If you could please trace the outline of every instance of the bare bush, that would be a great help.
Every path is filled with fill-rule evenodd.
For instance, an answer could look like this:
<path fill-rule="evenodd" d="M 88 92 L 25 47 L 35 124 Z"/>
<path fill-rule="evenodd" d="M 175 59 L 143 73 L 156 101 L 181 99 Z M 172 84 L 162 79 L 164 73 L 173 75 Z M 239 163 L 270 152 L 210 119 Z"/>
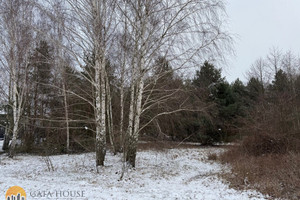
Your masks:
<path fill-rule="evenodd" d="M 243 145 L 239 146 L 236 146 L 230 149 L 223 154 L 219 158 L 222 163 L 230 163 L 232 167 L 231 172 L 221 175 L 230 182 L 232 187 L 240 189 L 254 189 L 268 195 L 273 198 L 299 199 L 300 197 L 300 153 L 287 152 L 286 154 L 271 153 L 258 156 L 251 155 L 245 152 Z M 261 151 L 252 150 L 256 153 L 261 153 Z"/>

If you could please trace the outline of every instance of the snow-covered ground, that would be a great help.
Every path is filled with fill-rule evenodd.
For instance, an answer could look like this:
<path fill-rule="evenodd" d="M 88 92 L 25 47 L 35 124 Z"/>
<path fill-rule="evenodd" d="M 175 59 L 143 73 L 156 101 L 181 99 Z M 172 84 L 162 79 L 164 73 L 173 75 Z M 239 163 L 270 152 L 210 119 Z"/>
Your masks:
<path fill-rule="evenodd" d="M 54 171 L 49 171 L 46 163 L 47 159 L 39 156 L 32 156 L 26 155 L 18 156 L 13 160 L 6 157 L 4 154 L 0 155 L 0 171 L 1 175 L 0 184 L 0 198 L 3 199 L 6 191 L 9 187 L 16 185 L 24 188 L 27 193 L 27 199 L 64 199 L 62 198 L 39 198 L 41 197 L 32 198 L 36 195 L 50 192 L 53 194 L 58 191 L 82 191 L 84 194 L 84 198 L 73 198 L 74 200 L 79 199 L 97 200 L 104 199 L 136 199 L 140 200 L 145 199 L 189 199 L 222 200 L 265 199 L 265 197 L 257 192 L 253 191 L 239 191 L 229 188 L 228 184 L 224 183 L 217 176 L 225 167 L 213 162 L 207 160 L 207 155 L 211 153 L 223 151 L 219 148 L 184 148 L 161 151 L 146 151 L 138 152 L 136 165 L 136 169 L 128 169 L 125 174 L 123 180 L 119 180 L 122 168 L 121 155 L 114 156 L 110 153 L 107 154 L 105 166 L 101 168 L 97 175 L 95 166 L 95 155 L 91 153 L 76 155 L 63 155 L 50 157 L 54 167 Z"/>

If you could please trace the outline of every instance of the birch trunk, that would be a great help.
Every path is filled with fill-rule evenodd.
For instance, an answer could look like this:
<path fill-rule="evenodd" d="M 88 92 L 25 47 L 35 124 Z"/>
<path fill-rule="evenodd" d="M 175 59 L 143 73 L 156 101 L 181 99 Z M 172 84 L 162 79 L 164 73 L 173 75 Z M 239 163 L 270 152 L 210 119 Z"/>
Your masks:
<path fill-rule="evenodd" d="M 110 142 L 114 155 L 116 155 L 117 151 L 117 147 L 114 135 L 113 124 L 112 110 L 111 97 L 109 83 L 108 77 L 106 75 L 106 91 L 107 97 L 106 101 L 107 105 L 106 104 L 107 113 L 106 111 L 107 117 L 107 127 L 110 140 Z"/>
<path fill-rule="evenodd" d="M 129 161 L 131 156 L 130 154 L 130 150 L 133 141 L 131 139 L 133 134 L 134 118 L 134 112 L 135 94 L 135 90 L 134 79 L 131 84 L 130 93 L 131 95 L 130 100 L 129 117 L 128 126 L 126 134 L 124 140 L 124 156 L 127 162 L 128 161 Z"/>
<path fill-rule="evenodd" d="M 137 92 L 135 113 L 133 126 L 133 130 L 131 135 L 129 139 L 129 146 L 127 152 L 127 160 L 129 164 L 133 167 L 135 167 L 136 156 L 137 148 L 139 133 L 140 123 L 140 119 L 142 107 L 142 96 L 144 88 L 144 84 L 143 77 L 140 77 L 140 79 L 137 86 L 138 87 Z"/>
<path fill-rule="evenodd" d="M 103 58 L 103 61 L 101 65 L 101 137 L 102 147 L 101 151 L 102 151 L 103 162 L 104 162 L 104 160 L 106 152 L 106 96 L 105 79 L 105 58 Z M 104 53 L 103 55 L 105 55 Z M 103 165 L 105 164 L 101 164 Z"/>
<path fill-rule="evenodd" d="M 95 90 L 96 97 L 96 103 L 95 107 L 96 113 L 95 112 L 96 124 L 96 166 L 103 166 L 104 164 L 105 157 L 106 151 L 106 117 L 106 98 L 105 77 L 105 58 L 104 60 L 103 58 L 101 63 L 99 59 L 96 59 L 95 69 L 95 75 L 96 91 Z"/>
<path fill-rule="evenodd" d="M 13 111 L 13 126 L 12 135 L 12 139 L 9 152 L 9 157 L 14 157 L 15 153 L 15 149 L 17 141 L 18 133 L 19 122 L 20 116 L 20 104 L 23 102 L 18 102 L 18 98 L 17 83 L 16 71 L 15 67 L 16 67 L 14 63 L 11 68 L 12 77 L 13 85 L 12 98 L 13 96 L 13 103 L 12 107 Z"/>
<path fill-rule="evenodd" d="M 84 58 L 82 60 L 82 52 L 94 56 L 93 60 L 92 69 L 87 76 L 83 74 L 83 78 L 92 84 L 95 91 L 92 95 L 92 100 L 86 100 L 93 106 L 94 114 L 95 131 L 96 139 L 95 143 L 96 159 L 96 166 L 104 165 L 104 161 L 106 152 L 106 134 L 107 130 L 106 125 L 107 125 L 106 120 L 107 105 L 106 100 L 106 75 L 105 71 L 106 61 L 109 57 L 108 57 L 111 45 L 114 43 L 113 37 L 115 37 L 117 29 L 116 14 L 115 9 L 117 1 L 113 0 L 107 1 L 109 0 L 67 0 L 74 18 L 74 23 L 71 23 L 68 31 L 70 31 L 70 40 L 75 40 L 75 47 L 81 50 L 71 50 L 72 56 L 79 65 L 84 70 L 85 66 L 82 62 Z M 80 29 L 80 33 L 77 31 Z"/>
<path fill-rule="evenodd" d="M 69 123 L 69 119 L 68 104 L 67 99 L 66 84 L 64 79 L 63 88 L 64 103 L 65 117 L 66 126 L 67 142 L 67 153 L 71 152 L 70 151 L 70 134 Z"/>
<path fill-rule="evenodd" d="M 121 75 L 121 80 L 120 97 L 120 123 L 119 127 L 120 125 L 120 131 L 119 129 L 120 133 L 119 133 L 120 135 L 121 150 L 122 148 L 124 151 L 124 135 L 123 131 L 124 117 L 124 88 L 123 75 Z"/>
<path fill-rule="evenodd" d="M 145 62 L 144 58 L 145 54 L 146 46 L 145 36 L 148 16 L 144 11 L 146 11 L 145 7 L 147 3 L 145 5 L 140 1 L 137 2 L 137 7 L 140 13 L 135 18 L 136 22 L 139 26 L 139 29 L 136 29 L 135 40 L 135 52 L 136 62 L 137 63 L 133 62 L 133 66 L 137 65 L 134 71 L 133 76 L 137 78 L 133 82 L 136 88 L 136 94 L 133 95 L 133 102 L 132 106 L 135 106 L 132 113 L 133 114 L 132 118 L 132 131 L 129 138 L 128 145 L 126 161 L 133 167 L 135 167 L 136 155 L 138 142 L 140 123 L 140 118 L 142 111 L 142 100 L 144 88 L 144 68 Z"/>
<path fill-rule="evenodd" d="M 125 4 L 125 8 L 123 17 L 125 18 L 124 25 L 124 37 L 122 41 L 121 39 L 122 45 L 121 44 L 122 48 L 123 51 L 121 55 L 122 55 L 121 66 L 120 86 L 120 122 L 119 126 L 120 130 L 120 145 L 122 150 L 124 151 L 125 141 L 125 135 L 123 131 L 124 121 L 124 91 L 125 77 L 126 59 L 127 54 L 126 50 L 127 48 L 127 44 L 128 24 L 126 14 L 127 16 L 127 4 Z"/>

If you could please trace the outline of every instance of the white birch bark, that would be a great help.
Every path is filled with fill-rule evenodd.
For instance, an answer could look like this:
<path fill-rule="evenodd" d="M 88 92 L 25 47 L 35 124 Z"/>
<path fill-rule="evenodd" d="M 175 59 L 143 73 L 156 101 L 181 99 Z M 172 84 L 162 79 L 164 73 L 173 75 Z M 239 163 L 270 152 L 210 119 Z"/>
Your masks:
<path fill-rule="evenodd" d="M 123 132 L 124 120 L 124 93 L 125 75 L 126 57 L 126 51 L 125 53 L 127 38 L 127 21 L 125 17 L 124 28 L 124 38 L 121 42 L 123 48 L 121 66 L 120 73 L 120 122 L 119 127 L 120 141 L 121 149 L 125 150 L 124 149 L 125 135 Z"/>
<path fill-rule="evenodd" d="M 13 64 L 11 67 L 11 74 L 13 82 L 12 100 L 13 100 L 12 106 L 13 114 L 13 122 L 12 139 L 10 148 L 9 157 L 13 157 L 15 153 L 15 149 L 17 141 L 19 124 L 20 116 L 21 113 L 20 112 L 18 104 L 18 99 L 17 82 L 15 65 L 14 63 L 16 62 L 12 62 Z M 21 103 L 20 101 L 19 103 Z"/>
<path fill-rule="evenodd" d="M 124 143 L 123 148 L 124 146 L 124 152 L 123 152 L 125 160 L 130 162 L 130 160 L 133 161 L 135 160 L 134 153 L 134 148 L 135 144 L 133 138 L 134 119 L 135 105 L 135 85 L 133 81 L 132 80 L 130 91 L 130 102 L 129 113 L 128 126 L 126 134 L 124 139 Z"/>
<path fill-rule="evenodd" d="M 103 64 L 99 59 L 96 59 L 95 70 L 95 87 L 96 103 L 95 107 L 96 113 L 95 111 L 96 125 L 96 166 L 104 165 L 105 156 L 106 152 L 106 112 L 106 101 L 105 78 Z"/>
<path fill-rule="evenodd" d="M 20 126 L 21 126 L 20 122 L 24 107 L 23 106 L 25 101 L 25 97 L 26 87 L 27 83 L 25 81 L 20 83 L 18 83 L 18 81 L 16 69 L 16 62 L 11 62 L 15 64 L 12 65 L 11 73 L 13 84 L 12 98 L 13 102 L 12 101 L 13 118 L 13 122 L 12 139 L 9 152 L 9 157 L 14 157 L 15 153 L 15 148 L 16 146 L 19 133 Z M 23 79 L 26 80 L 27 78 Z M 27 65 L 27 63 L 24 64 Z"/>
<path fill-rule="evenodd" d="M 124 74 L 122 69 L 121 75 L 121 79 L 120 94 L 120 122 L 119 127 L 120 141 L 121 149 L 124 149 L 123 144 L 124 146 L 124 135 L 123 131 L 124 117 Z"/>
<path fill-rule="evenodd" d="M 106 76 L 106 97 L 107 95 L 106 104 L 107 102 L 106 106 L 107 124 L 108 125 L 107 128 L 108 129 L 107 132 L 108 132 L 113 153 L 116 155 L 117 151 L 116 143 L 114 134 L 113 121 L 112 109 L 112 105 L 111 100 L 112 102 L 111 95 L 109 84 L 110 84 L 109 81 L 107 74 Z"/>
<path fill-rule="evenodd" d="M 65 119 L 66 127 L 67 143 L 67 152 L 70 152 L 70 133 L 69 122 L 69 118 L 68 103 L 67 99 L 66 84 L 64 80 L 63 87 L 63 91 L 64 103 Z"/>

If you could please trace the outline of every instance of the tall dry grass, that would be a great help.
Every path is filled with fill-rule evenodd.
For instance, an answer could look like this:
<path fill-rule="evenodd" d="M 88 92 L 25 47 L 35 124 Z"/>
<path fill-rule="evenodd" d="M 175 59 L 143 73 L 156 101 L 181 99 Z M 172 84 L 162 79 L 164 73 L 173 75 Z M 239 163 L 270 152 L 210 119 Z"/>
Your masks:
<path fill-rule="evenodd" d="M 276 198 L 290 199 L 293 200 L 300 199 L 300 154 L 296 144 L 295 148 L 290 148 L 288 140 L 281 138 L 276 138 L 266 135 L 257 135 L 246 138 L 240 145 L 232 147 L 218 158 L 223 163 L 231 164 L 232 169 L 232 173 L 225 174 L 224 178 L 230 181 L 231 185 L 236 188 L 245 189 L 254 189 L 270 196 L 271 199 Z"/>

